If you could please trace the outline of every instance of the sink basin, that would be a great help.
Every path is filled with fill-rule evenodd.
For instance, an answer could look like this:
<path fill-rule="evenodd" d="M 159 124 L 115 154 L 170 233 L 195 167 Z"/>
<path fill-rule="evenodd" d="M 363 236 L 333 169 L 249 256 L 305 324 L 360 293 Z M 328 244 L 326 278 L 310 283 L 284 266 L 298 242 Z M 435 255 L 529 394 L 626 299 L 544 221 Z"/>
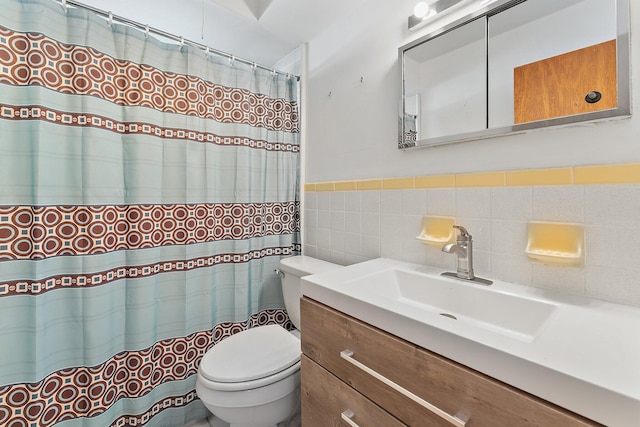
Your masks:
<path fill-rule="evenodd" d="M 532 341 L 538 332 L 556 308 L 554 304 L 495 290 L 476 284 L 443 277 L 439 275 L 399 269 L 389 269 L 353 279 L 345 283 L 351 292 L 383 299 L 386 304 L 393 304 L 400 310 L 409 313 L 427 312 L 431 315 L 442 316 L 450 321 L 491 331 L 525 341 Z"/>
<path fill-rule="evenodd" d="M 442 268 L 382 258 L 377 258 L 326 272 L 302 277 L 301 284 L 302 295 L 425 349 L 606 425 L 636 427 L 640 415 L 640 340 L 634 338 L 640 328 L 640 308 L 607 302 L 588 297 L 535 288 L 494 279 L 491 287 L 443 276 Z"/>

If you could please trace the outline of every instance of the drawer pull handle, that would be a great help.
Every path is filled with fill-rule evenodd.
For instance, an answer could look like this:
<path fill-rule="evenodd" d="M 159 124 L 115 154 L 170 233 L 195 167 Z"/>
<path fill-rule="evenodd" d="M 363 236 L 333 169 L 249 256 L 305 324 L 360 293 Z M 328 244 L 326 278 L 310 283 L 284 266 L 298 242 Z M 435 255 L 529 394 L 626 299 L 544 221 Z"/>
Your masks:
<path fill-rule="evenodd" d="M 412 400 L 431 412 L 452 424 L 458 427 L 464 427 L 467 422 L 446 412 L 409 391 L 353 358 L 353 352 L 349 350 L 343 350 L 340 354 L 341 357 L 358 368 L 400 393 Z"/>
<path fill-rule="evenodd" d="M 359 427 L 359 425 L 355 423 L 351 418 L 355 415 L 353 411 L 352 411 L 348 409 L 341 413 L 341 418 L 348 424 L 352 427 Z"/>

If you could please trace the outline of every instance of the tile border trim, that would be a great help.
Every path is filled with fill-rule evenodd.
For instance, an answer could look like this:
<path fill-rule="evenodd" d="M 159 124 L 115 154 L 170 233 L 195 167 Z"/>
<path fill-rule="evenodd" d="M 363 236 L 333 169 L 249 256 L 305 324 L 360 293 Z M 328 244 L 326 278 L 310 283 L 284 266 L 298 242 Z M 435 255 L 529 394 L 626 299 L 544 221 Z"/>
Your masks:
<path fill-rule="evenodd" d="M 360 180 L 308 183 L 304 185 L 304 190 L 308 192 L 339 191 L 370 190 L 385 190 L 439 188 L 492 187 L 512 186 L 563 185 L 619 184 L 630 183 L 640 183 L 640 163 L 601 165 L 538 169 L 531 169 L 454 174 L 433 175 L 410 177 L 384 178 Z"/>

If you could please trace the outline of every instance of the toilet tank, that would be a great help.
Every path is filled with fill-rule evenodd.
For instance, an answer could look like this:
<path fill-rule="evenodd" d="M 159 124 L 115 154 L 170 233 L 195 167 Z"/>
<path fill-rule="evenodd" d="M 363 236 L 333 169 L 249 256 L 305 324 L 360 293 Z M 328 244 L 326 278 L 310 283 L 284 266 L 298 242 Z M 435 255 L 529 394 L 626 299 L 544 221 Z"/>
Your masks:
<path fill-rule="evenodd" d="M 343 267 L 339 265 L 307 256 L 301 255 L 281 259 L 279 269 L 281 273 L 282 290 L 286 309 L 291 320 L 296 329 L 300 329 L 300 309 L 301 287 L 300 278 L 307 275 L 320 273 Z"/>

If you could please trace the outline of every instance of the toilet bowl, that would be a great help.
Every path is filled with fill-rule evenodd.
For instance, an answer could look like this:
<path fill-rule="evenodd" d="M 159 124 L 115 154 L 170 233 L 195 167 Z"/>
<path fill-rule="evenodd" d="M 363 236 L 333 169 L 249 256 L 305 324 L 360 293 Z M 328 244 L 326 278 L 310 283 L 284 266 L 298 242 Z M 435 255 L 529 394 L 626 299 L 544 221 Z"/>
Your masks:
<path fill-rule="evenodd" d="M 223 340 L 208 351 L 204 356 L 199 367 L 196 382 L 196 391 L 203 404 L 218 418 L 229 423 L 231 427 L 265 427 L 274 426 L 292 416 L 300 404 L 300 342 L 298 330 L 288 331 L 278 325 L 268 325 L 253 328 L 237 333 Z M 300 322 L 300 278 L 309 274 L 314 274 L 338 268 L 341 266 L 305 256 L 296 256 L 280 260 L 279 272 L 282 282 L 283 294 L 288 314 L 295 327 L 299 330 Z"/>

